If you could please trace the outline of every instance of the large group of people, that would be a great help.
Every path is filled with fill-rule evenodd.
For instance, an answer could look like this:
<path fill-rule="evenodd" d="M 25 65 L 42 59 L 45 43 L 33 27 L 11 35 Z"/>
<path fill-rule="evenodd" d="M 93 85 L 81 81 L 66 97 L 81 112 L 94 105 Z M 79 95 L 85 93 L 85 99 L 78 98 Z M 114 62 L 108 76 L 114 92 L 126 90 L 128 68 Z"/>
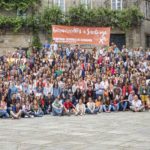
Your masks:
<path fill-rule="evenodd" d="M 20 48 L 14 52 L 8 52 L 8 54 L 0 57 L 0 118 L 10 118 L 17 119 L 27 117 L 29 118 L 34 117 L 41 117 L 44 115 L 63 116 L 92 114 L 116 112 L 123 111 L 131 111 L 136 112 L 145 111 L 149 111 L 150 107 L 150 50 L 145 51 L 143 48 L 129 49 L 124 46 L 121 50 L 113 43 L 108 47 L 99 47 L 89 50 L 82 48 L 78 45 L 73 46 L 67 45 L 58 45 L 54 40 L 51 44 L 47 43 L 43 45 L 43 48 L 39 51 L 32 49 L 33 50 L 24 51 Z"/>

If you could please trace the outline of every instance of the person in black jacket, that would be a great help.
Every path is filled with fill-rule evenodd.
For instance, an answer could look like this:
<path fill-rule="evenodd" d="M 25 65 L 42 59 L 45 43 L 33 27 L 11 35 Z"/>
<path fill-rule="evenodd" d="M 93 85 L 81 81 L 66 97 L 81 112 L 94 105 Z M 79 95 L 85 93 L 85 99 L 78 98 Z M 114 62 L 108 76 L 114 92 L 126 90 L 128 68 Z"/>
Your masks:
<path fill-rule="evenodd" d="M 75 91 L 74 95 L 76 99 L 77 100 L 78 100 L 82 97 L 82 93 L 80 89 L 81 88 L 77 88 L 76 93 Z"/>
<path fill-rule="evenodd" d="M 54 101 L 54 97 L 50 94 L 52 93 L 48 93 L 48 94 L 49 95 L 45 96 L 44 100 L 45 98 L 45 106 L 46 114 L 49 114 L 52 110 L 52 104 Z"/>
<path fill-rule="evenodd" d="M 93 89 L 91 85 L 89 85 L 88 90 L 86 92 L 86 98 L 88 99 L 90 96 L 93 100 L 94 98 L 94 93 Z"/>

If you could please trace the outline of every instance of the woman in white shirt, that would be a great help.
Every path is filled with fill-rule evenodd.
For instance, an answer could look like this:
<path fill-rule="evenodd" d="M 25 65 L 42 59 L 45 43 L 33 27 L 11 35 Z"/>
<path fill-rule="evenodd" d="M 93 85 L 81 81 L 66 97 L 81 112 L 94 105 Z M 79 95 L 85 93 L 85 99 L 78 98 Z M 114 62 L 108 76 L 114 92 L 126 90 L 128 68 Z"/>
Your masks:
<path fill-rule="evenodd" d="M 82 115 L 80 116 L 85 115 L 86 107 L 85 109 L 85 104 L 83 104 L 82 99 L 79 99 L 79 102 L 76 106 L 76 113 L 74 114 L 78 115 Z"/>
<path fill-rule="evenodd" d="M 86 113 L 89 114 L 97 114 L 98 112 L 97 108 L 96 110 L 95 108 L 95 104 L 92 99 L 90 96 L 89 101 L 87 104 L 87 106 Z"/>
<path fill-rule="evenodd" d="M 142 104 L 141 100 L 139 100 L 137 95 L 135 95 L 133 100 L 132 101 L 132 105 L 131 103 L 130 109 L 134 112 L 139 112 L 144 110 L 144 106 Z"/>
<path fill-rule="evenodd" d="M 72 87 L 72 92 L 75 93 L 77 89 L 78 87 L 79 89 L 78 82 L 76 81 L 74 81 L 74 83 Z"/>
<path fill-rule="evenodd" d="M 52 93 L 52 87 L 53 85 L 48 82 L 47 83 L 47 84 L 44 88 L 43 92 L 45 96 L 48 96 L 48 93 Z"/>

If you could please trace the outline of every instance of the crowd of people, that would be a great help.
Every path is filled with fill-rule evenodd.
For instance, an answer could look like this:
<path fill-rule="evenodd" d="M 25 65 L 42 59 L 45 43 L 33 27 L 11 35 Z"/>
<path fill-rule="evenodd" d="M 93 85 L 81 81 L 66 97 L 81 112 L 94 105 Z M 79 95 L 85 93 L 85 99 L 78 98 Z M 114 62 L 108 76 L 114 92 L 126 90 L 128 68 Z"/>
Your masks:
<path fill-rule="evenodd" d="M 91 50 L 82 49 L 79 45 L 72 46 L 68 45 L 64 46 L 58 45 L 54 40 L 51 44 L 47 43 L 43 45 L 43 47 L 40 51 L 30 50 L 26 52 L 20 49 L 14 52 L 10 52 L 6 55 L 0 57 L 0 118 L 10 118 L 17 119 L 25 117 L 31 118 L 32 117 L 41 117 L 44 115 L 49 114 L 55 116 L 63 116 L 92 114 L 105 113 L 124 111 L 131 111 L 136 112 L 145 111 L 149 111 L 150 107 L 150 49 L 146 51 L 142 49 L 144 48 L 129 49 L 124 46 L 121 50 L 113 43 L 108 47 L 95 48 Z"/>

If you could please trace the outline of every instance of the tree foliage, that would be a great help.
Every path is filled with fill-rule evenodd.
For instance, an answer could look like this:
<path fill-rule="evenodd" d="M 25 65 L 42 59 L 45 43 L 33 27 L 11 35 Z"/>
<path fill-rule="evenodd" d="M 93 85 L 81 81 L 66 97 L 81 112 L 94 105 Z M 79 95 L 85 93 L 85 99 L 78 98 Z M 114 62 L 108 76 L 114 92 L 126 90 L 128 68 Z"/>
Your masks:
<path fill-rule="evenodd" d="M 34 33 L 36 34 L 33 34 L 32 41 L 32 47 L 34 47 L 34 49 L 39 50 L 40 50 L 40 49 L 42 46 L 42 44 L 39 37 L 38 33 Z"/>
<path fill-rule="evenodd" d="M 11 10 L 16 9 L 25 10 L 32 6 L 33 5 L 34 5 L 40 2 L 40 0 L 0 0 L 0 8 L 2 8 L 6 10 Z"/>
<path fill-rule="evenodd" d="M 28 28 L 32 30 L 33 32 L 37 32 L 42 29 L 42 30 L 49 31 L 51 30 L 51 25 L 56 24 L 70 25 L 87 26 L 106 27 L 119 28 L 124 31 L 127 30 L 132 27 L 136 27 L 140 25 L 142 23 L 143 15 L 139 10 L 138 8 L 134 7 L 128 8 L 121 11 L 117 10 L 112 10 L 107 8 L 87 9 L 82 5 L 79 6 L 70 8 L 68 12 L 64 14 L 59 7 L 55 6 L 49 8 L 45 8 L 45 9 L 42 13 L 33 11 L 33 13 L 28 15 L 24 18 L 23 16 L 9 17 L 11 16 L 0 16 L 0 28 L 4 29 L 5 28 L 9 27 L 15 31 L 15 32 L 19 31 L 23 28 Z M 30 0 L 31 1 L 34 2 L 38 0 Z M 11 0 L 16 2 L 19 0 Z M 24 0 L 22 1 L 29 1 L 29 0 Z"/>
<path fill-rule="evenodd" d="M 134 27 L 141 24 L 143 18 L 143 14 L 141 13 L 137 7 L 133 7 L 125 9 L 121 10 L 123 11 L 117 10 L 113 10 L 106 8 L 88 9 L 87 9 L 82 5 L 78 6 L 80 7 L 74 7 L 70 8 L 68 14 L 68 18 L 70 25 L 89 26 L 109 26 L 113 28 L 117 27 L 123 30 L 126 30 L 130 28 L 130 27 Z"/>
<path fill-rule="evenodd" d="M 63 22 L 64 15 L 59 7 L 55 6 L 49 8 L 45 8 L 42 14 L 41 15 L 41 23 L 43 27 L 47 30 L 49 30 L 51 26 L 51 25 L 56 24 L 63 24 L 64 20 Z"/>

